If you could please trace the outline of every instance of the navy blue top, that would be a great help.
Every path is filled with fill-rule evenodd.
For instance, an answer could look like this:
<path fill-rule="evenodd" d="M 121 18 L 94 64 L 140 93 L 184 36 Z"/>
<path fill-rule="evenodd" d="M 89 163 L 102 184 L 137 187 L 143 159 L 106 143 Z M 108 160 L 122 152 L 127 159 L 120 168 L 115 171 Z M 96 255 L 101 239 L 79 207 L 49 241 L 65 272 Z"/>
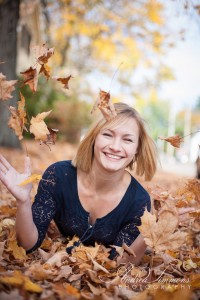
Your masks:
<path fill-rule="evenodd" d="M 71 163 L 71 161 L 61 161 L 53 164 L 47 168 L 39 184 L 37 193 L 32 207 L 33 219 L 38 231 L 38 242 L 26 253 L 30 253 L 39 247 L 44 239 L 50 222 L 53 218 L 62 235 L 69 237 L 78 236 L 80 240 L 73 245 L 76 246 L 81 242 L 85 245 L 94 245 L 95 241 L 106 246 L 115 245 L 121 247 L 124 241 L 129 247 L 139 234 L 139 231 L 136 226 L 142 225 L 140 219 L 143 214 L 146 206 L 149 212 L 151 207 L 150 197 L 146 190 L 143 188 L 135 178 L 131 176 L 131 181 L 123 197 L 118 205 L 110 212 L 102 218 L 97 218 L 93 226 L 89 224 L 89 213 L 83 207 L 79 199 L 77 183 L 77 169 Z M 116 254 L 114 247 L 109 255 L 112 259 Z M 65 249 L 70 253 L 73 246 Z"/>

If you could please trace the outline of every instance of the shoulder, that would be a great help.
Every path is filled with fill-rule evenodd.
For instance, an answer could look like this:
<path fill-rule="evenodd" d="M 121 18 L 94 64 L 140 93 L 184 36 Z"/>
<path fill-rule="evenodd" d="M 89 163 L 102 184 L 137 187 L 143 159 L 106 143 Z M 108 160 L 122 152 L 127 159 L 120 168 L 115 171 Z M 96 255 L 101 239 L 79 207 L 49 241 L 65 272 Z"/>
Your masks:
<path fill-rule="evenodd" d="M 147 208 L 150 212 L 151 204 L 151 199 L 149 194 L 145 188 L 131 175 L 131 194 L 135 195 L 134 196 L 134 202 L 138 208 L 141 207 L 147 206 Z"/>
<path fill-rule="evenodd" d="M 45 170 L 44 174 L 50 172 L 55 174 L 56 175 L 62 174 L 68 172 L 75 172 L 76 170 L 76 168 L 72 165 L 72 161 L 70 160 L 62 160 L 64 161 L 59 161 L 52 164 Z"/>
<path fill-rule="evenodd" d="M 132 187 L 136 190 L 136 192 L 140 194 L 140 195 L 145 197 L 145 195 L 148 199 L 150 197 L 149 194 L 145 188 L 140 184 L 138 180 L 136 180 L 130 173 L 131 177 L 131 183 Z"/>

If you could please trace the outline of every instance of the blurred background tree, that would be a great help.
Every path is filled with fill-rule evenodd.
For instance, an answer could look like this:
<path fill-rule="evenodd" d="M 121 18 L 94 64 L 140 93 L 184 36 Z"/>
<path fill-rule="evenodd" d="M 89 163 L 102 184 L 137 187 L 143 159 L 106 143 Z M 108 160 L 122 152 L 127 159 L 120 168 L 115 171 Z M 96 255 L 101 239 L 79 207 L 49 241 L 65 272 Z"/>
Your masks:
<path fill-rule="evenodd" d="M 29 117 L 45 110 L 53 109 L 50 119 L 55 128 L 59 128 L 61 136 L 71 142 L 77 142 L 85 128 L 91 123 L 89 112 L 98 95 L 98 88 L 110 91 L 114 101 L 123 101 L 129 98 L 129 102 L 140 109 L 151 125 L 155 139 L 160 135 L 165 135 L 169 120 L 169 115 L 170 110 L 165 99 L 159 99 L 157 92 L 163 81 L 174 80 L 173 72 L 164 62 L 163 58 L 169 49 L 175 45 L 176 41 L 184 38 L 185 32 L 183 27 L 179 30 L 168 28 L 169 16 L 166 12 L 166 2 L 159 0 L 138 0 L 134 1 L 124 0 L 115 1 L 111 0 L 60 0 L 56 1 L 50 0 L 20 0 L 20 7 L 11 8 L 19 13 L 19 21 L 14 30 L 18 37 L 17 74 L 34 64 L 34 59 L 30 46 L 41 45 L 45 42 L 50 47 L 55 47 L 55 54 L 51 59 L 50 66 L 53 74 L 59 76 L 67 76 L 71 74 L 74 78 L 70 82 L 70 90 L 64 90 L 60 84 L 51 80 L 47 82 L 41 78 L 37 92 L 33 95 L 28 88 L 23 88 L 24 97 L 28 100 L 27 108 Z M 19 146 L 19 143 L 10 143 L 9 139 L 11 131 L 8 127 L 4 133 L 1 129 L 1 136 L 0 145 Z M 0 9 L 5 12 L 5 5 L 10 6 L 13 1 L 4 0 L 0 1 Z M 145 76 L 140 83 L 137 79 L 138 70 L 145 70 Z M 0 59 L 8 66 L 9 56 L 4 57 L 0 46 Z M 9 23 L 3 24 L 0 18 L 0 28 L 5 27 L 4 33 L 9 30 Z M 110 86 L 112 76 L 122 62 L 119 71 L 115 77 L 111 87 Z M 190 1 L 185 1 L 183 6 L 186 14 Z M 198 6 L 193 5 L 193 11 L 199 13 Z M 13 73 L 8 76 L 9 81 L 15 77 Z M 16 103 L 19 98 L 15 95 L 12 101 Z M 10 45 L 10 41 L 6 41 L 7 49 Z M 16 55 L 14 47 L 11 55 Z M 2 125 L 6 128 L 5 119 Z M 2 108 L 1 114 L 6 109 Z"/>

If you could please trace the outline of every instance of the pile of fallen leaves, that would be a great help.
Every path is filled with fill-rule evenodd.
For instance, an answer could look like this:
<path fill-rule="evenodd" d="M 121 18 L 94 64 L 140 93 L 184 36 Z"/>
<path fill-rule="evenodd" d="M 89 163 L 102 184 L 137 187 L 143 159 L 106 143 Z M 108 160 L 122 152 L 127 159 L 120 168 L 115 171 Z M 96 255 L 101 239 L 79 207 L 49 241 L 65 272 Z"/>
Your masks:
<path fill-rule="evenodd" d="M 172 192 L 156 185 L 147 185 L 152 198 L 153 215 L 146 211 L 143 216 L 140 230 L 148 246 L 145 254 L 139 266 L 134 265 L 134 252 L 125 245 L 115 248 L 119 254 L 118 259 L 112 260 L 108 259 L 110 249 L 98 244 L 93 247 L 88 247 L 81 245 L 73 250 L 72 254 L 67 254 L 65 249 L 79 238 L 75 237 L 71 240 L 60 235 L 54 223 L 50 225 L 46 238 L 40 248 L 33 253 L 26 255 L 25 250 L 17 245 L 15 233 L 16 202 L 1 184 L 0 189 L 0 300 L 11 299 L 15 300 L 32 299 L 46 299 L 50 300 L 59 299 L 147 299 L 199 299 L 200 293 L 200 193 L 200 182 L 194 178 L 186 181 Z M 32 161 L 32 169 L 38 173 L 43 171 L 39 167 L 45 169 L 53 160 L 68 159 L 73 156 L 74 150 L 70 145 L 57 144 L 55 151 L 38 151 L 38 147 L 43 147 L 29 142 L 28 146 Z M 0 152 L 6 155 L 14 166 L 22 164 L 24 155 L 22 151 L 7 149 Z M 190 212 L 187 221 L 179 223 L 177 209 L 195 207 L 195 212 Z M 35 182 L 34 191 L 38 188 Z M 61 151 L 65 158 L 61 157 Z M 40 164 L 42 160 L 44 165 Z M 71 150 L 67 152 L 65 149 Z M 44 163 L 46 158 L 46 166 Z"/>

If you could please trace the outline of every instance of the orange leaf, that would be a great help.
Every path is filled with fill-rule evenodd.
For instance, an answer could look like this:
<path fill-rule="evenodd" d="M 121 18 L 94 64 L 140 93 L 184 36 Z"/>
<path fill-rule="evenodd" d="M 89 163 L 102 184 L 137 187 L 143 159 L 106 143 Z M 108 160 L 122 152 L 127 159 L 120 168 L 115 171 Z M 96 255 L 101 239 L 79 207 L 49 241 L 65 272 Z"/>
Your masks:
<path fill-rule="evenodd" d="M 17 109 L 14 107 L 10 106 L 9 109 L 11 113 L 11 115 L 8 122 L 8 126 L 14 130 L 16 135 L 18 136 L 19 140 L 23 139 L 23 135 L 22 134 L 24 129 L 27 130 L 25 126 L 26 121 L 27 123 L 26 116 L 26 112 L 24 108 L 25 106 L 25 99 L 21 92 L 20 93 L 20 101 L 18 101 L 18 109 Z"/>
<path fill-rule="evenodd" d="M 53 77 L 58 81 L 60 81 L 63 85 L 64 83 L 64 87 L 65 89 L 69 89 L 69 88 L 68 84 L 70 79 L 73 78 L 70 74 L 68 77 L 62 78 L 57 78 Z"/>
<path fill-rule="evenodd" d="M 8 81 L 6 80 L 6 76 L 4 76 L 1 72 L 0 74 L 0 99 L 5 100 L 7 100 L 13 97 L 12 95 L 11 97 L 11 92 L 15 90 L 14 85 L 16 84 L 17 80 L 12 80 Z"/>
<path fill-rule="evenodd" d="M 18 246 L 16 239 L 12 240 L 9 240 L 8 245 L 8 251 L 12 251 L 11 252 L 15 259 L 24 260 L 26 259 L 26 250 L 25 252 L 24 248 Z"/>
<path fill-rule="evenodd" d="M 39 73 L 43 73 L 44 75 L 47 79 L 47 81 L 50 77 L 50 67 L 49 69 L 48 65 L 46 65 L 42 64 L 40 69 Z"/>
<path fill-rule="evenodd" d="M 44 43 L 42 46 L 36 46 L 32 47 L 33 51 L 35 52 L 35 56 L 38 62 L 43 65 L 44 64 L 46 64 L 51 56 L 54 54 L 54 48 L 47 48 Z"/>
<path fill-rule="evenodd" d="M 38 76 L 36 68 L 34 68 L 30 67 L 30 68 L 23 72 L 20 72 L 20 74 L 22 74 L 24 78 L 24 82 L 23 80 L 24 85 L 29 85 L 29 86 L 33 93 L 34 92 L 37 90 Z"/>
<path fill-rule="evenodd" d="M 116 116 L 117 116 L 117 114 L 115 110 L 114 106 L 110 98 L 110 94 L 111 93 L 100 90 L 99 97 L 95 104 L 94 104 L 93 108 L 91 112 L 92 113 L 96 110 L 97 106 L 99 108 L 103 115 L 106 120 L 109 120 Z"/>
<path fill-rule="evenodd" d="M 180 143 L 183 142 L 183 138 L 181 137 L 177 134 L 177 135 L 166 138 L 159 137 L 159 139 L 164 140 L 168 142 L 173 146 L 177 148 L 181 147 L 180 146 Z"/>
<path fill-rule="evenodd" d="M 51 113 L 51 111 L 47 111 L 49 112 L 44 112 L 39 114 L 35 117 L 32 117 L 31 121 L 30 132 L 34 134 L 36 140 L 40 140 L 45 142 L 47 139 L 47 135 L 51 133 L 49 131 L 47 127 L 47 126 L 43 120 L 43 119 Z"/>

